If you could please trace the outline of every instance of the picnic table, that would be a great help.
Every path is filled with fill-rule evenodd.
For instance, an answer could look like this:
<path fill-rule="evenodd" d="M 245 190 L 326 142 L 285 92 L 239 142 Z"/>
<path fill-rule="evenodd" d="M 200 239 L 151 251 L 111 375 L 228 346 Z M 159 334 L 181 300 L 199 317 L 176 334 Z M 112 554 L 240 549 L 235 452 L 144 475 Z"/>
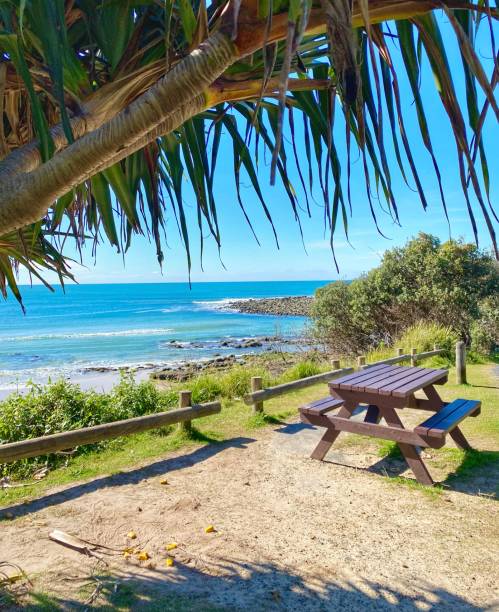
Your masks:
<path fill-rule="evenodd" d="M 459 423 L 468 416 L 477 416 L 480 412 L 480 401 L 459 399 L 449 403 L 443 401 L 435 387 L 447 383 L 449 372 L 445 369 L 433 369 L 418 367 L 406 367 L 378 364 L 329 382 L 330 396 L 301 407 L 301 421 L 327 428 L 311 457 L 318 460 L 323 459 L 341 432 L 348 432 L 366 435 L 397 442 L 407 463 L 420 483 L 432 486 L 434 482 L 421 456 L 421 447 L 441 448 L 445 443 L 446 435 L 450 435 L 460 449 L 472 449 L 459 427 Z M 413 429 L 406 429 L 396 411 L 411 408 L 436 413 Z M 358 420 L 359 406 L 366 407 L 364 420 Z M 415 397 L 417 391 L 422 391 L 425 397 Z"/>

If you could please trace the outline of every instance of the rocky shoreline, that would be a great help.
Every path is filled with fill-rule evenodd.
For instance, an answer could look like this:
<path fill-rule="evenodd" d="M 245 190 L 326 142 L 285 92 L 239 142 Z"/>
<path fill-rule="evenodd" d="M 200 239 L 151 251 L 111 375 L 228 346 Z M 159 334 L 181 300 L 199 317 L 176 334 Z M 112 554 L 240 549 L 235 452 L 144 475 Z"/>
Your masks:
<path fill-rule="evenodd" d="M 235 310 L 242 313 L 251 314 L 268 314 L 276 316 L 300 316 L 309 317 L 311 314 L 311 308 L 315 298 L 308 296 L 292 296 L 294 297 L 270 298 L 264 298 L 244 300 L 235 300 L 227 303 L 223 308 L 229 310 Z"/>

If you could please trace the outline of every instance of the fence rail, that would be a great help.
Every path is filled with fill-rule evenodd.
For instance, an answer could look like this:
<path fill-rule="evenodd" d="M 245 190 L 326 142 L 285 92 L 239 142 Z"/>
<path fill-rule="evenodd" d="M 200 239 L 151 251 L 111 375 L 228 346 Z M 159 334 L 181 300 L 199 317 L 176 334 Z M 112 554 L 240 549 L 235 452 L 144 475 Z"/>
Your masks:
<path fill-rule="evenodd" d="M 177 423 L 189 422 L 194 419 L 221 412 L 221 402 L 211 402 L 203 404 L 185 407 L 166 412 L 157 413 L 99 425 L 11 443 L 0 445 L 0 463 L 9 463 L 17 460 L 74 448 L 81 445 L 93 443 Z"/>
<path fill-rule="evenodd" d="M 179 397 L 179 408 L 168 412 L 156 413 L 143 416 L 55 434 L 6 444 L 0 444 L 0 463 L 8 463 L 22 459 L 70 449 L 83 445 L 140 432 L 176 423 L 185 429 L 189 429 L 192 420 L 221 412 L 221 403 L 217 401 L 191 406 L 191 393 L 183 390 Z M 243 397 L 246 405 L 252 405 L 254 413 L 263 411 L 263 401 L 300 389 L 331 380 L 354 371 L 354 367 L 340 368 L 339 360 L 333 360 L 334 370 L 264 389 L 261 377 L 252 377 L 252 392 Z M 359 357 L 357 363 L 359 369 L 366 369 L 375 365 L 399 363 L 410 360 L 412 366 L 423 359 L 443 353 L 444 351 L 435 346 L 434 350 L 418 353 L 413 348 L 409 354 L 402 354 L 403 350 L 399 348 L 395 357 L 366 364 L 364 355 Z M 458 384 L 466 384 L 466 354 L 464 342 L 457 342 L 456 347 L 456 380 Z"/>
<path fill-rule="evenodd" d="M 355 370 L 351 367 L 331 371 L 296 380 L 288 383 L 284 383 L 276 386 L 254 391 L 248 394 L 244 398 L 244 402 L 248 405 L 260 404 L 264 401 L 290 392 L 299 389 L 314 385 L 321 382 L 326 382 L 336 377 L 350 373 Z"/>
<path fill-rule="evenodd" d="M 354 367 L 340 368 L 339 360 L 332 361 L 336 369 L 309 377 L 267 388 L 262 388 L 262 377 L 252 377 L 252 392 L 244 396 L 244 403 L 253 406 L 253 412 L 263 412 L 263 401 L 303 388 L 322 382 L 326 382 L 340 376 L 354 372 Z M 366 356 L 357 357 L 357 368 L 363 370 L 380 364 L 395 364 L 408 361 L 414 366 L 420 361 L 426 358 L 445 353 L 444 349 L 440 349 L 435 345 L 433 350 L 420 353 L 416 353 L 416 349 L 412 348 L 410 353 L 404 354 L 402 348 L 396 348 L 397 356 L 371 363 L 366 363 Z M 466 383 L 466 371 L 464 343 L 458 342 L 456 346 L 456 377 L 458 384 Z"/>

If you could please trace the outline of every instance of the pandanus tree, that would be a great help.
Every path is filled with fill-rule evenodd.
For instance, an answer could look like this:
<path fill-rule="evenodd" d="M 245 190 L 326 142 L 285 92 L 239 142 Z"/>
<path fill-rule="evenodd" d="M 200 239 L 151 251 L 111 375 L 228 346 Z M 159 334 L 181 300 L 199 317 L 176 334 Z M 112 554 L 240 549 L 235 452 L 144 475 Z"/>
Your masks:
<path fill-rule="evenodd" d="M 195 194 L 200 240 L 208 231 L 219 246 L 221 241 L 214 184 L 223 138 L 231 141 L 237 200 L 250 226 L 252 221 L 240 195 L 243 174 L 272 225 L 273 220 L 262 191 L 258 157 L 263 149 L 271 159 L 268 181 L 282 183 L 289 202 L 289 211 L 299 222 L 302 203 L 287 171 L 295 163 L 305 211 L 315 179 L 321 196 L 332 243 L 339 224 L 346 228 L 351 211 L 350 170 L 352 152 L 359 156 L 375 228 L 377 203 L 383 198 L 395 222 L 399 215 L 392 175 L 398 171 L 426 208 L 427 199 L 412 151 L 406 115 L 412 112 L 433 167 L 445 215 L 446 199 L 420 84 L 423 63 L 431 67 L 441 102 L 452 127 L 457 153 L 457 172 L 477 241 L 476 212 L 482 217 L 497 255 L 494 225 L 498 220 L 490 201 L 488 164 L 483 132 L 487 115 L 499 116 L 494 90 L 499 76 L 494 31 L 498 12 L 487 1 L 429 0 L 185 0 L 0 0 L 0 284 L 4 294 L 8 285 L 20 300 L 15 274 L 20 264 L 42 279 L 44 269 L 56 271 L 62 280 L 71 274 L 62 251 L 67 240 L 106 240 L 125 252 L 136 234 L 147 233 L 153 238 L 160 263 L 166 213 L 175 216 L 190 268 L 192 232 L 186 217 L 183 193 L 187 177 Z M 460 52 L 462 77 L 457 80 L 448 59 L 448 46 L 457 43 Z M 475 46 L 478 29 L 490 48 L 486 62 Z M 410 100 L 401 95 L 400 78 L 410 83 Z M 442 14 L 455 39 L 442 35 Z M 346 140 L 346 148 L 338 149 L 338 133 Z M 295 132 L 300 130 L 302 146 L 296 147 Z"/>

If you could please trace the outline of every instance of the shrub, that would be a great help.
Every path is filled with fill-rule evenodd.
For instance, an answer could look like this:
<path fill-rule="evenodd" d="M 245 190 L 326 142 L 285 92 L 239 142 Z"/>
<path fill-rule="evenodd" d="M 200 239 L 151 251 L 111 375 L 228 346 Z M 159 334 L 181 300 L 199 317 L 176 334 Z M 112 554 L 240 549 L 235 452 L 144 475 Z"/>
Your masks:
<path fill-rule="evenodd" d="M 406 353 L 412 348 L 416 348 L 418 353 L 433 350 L 435 344 L 446 352 L 442 355 L 450 359 L 454 355 L 455 345 L 458 339 L 458 334 L 452 328 L 441 326 L 435 323 L 420 321 L 407 329 L 397 340 L 397 346 L 403 347 Z"/>
<path fill-rule="evenodd" d="M 425 234 L 421 234 L 401 248 L 396 248 L 386 252 L 380 266 L 350 283 L 333 283 L 318 290 L 312 313 L 315 336 L 326 343 L 333 351 L 340 353 L 364 352 L 383 343 L 391 345 L 394 339 L 421 320 L 446 327 L 450 325 L 458 335 L 469 342 L 472 325 L 480 316 L 480 305 L 483 300 L 499 293 L 499 270 L 497 262 L 488 254 L 480 250 L 474 245 L 456 241 L 441 243 L 436 237 Z"/>
<path fill-rule="evenodd" d="M 315 361 L 306 360 L 300 362 L 289 368 L 283 373 L 282 377 L 283 381 L 294 381 L 303 378 L 310 377 L 325 371 L 321 365 Z"/>
<path fill-rule="evenodd" d="M 479 307 L 480 315 L 472 324 L 471 329 L 471 349 L 478 353 L 488 355 L 496 351 L 499 345 L 499 294 L 485 299 L 481 302 Z"/>
<path fill-rule="evenodd" d="M 158 391 L 151 382 L 136 383 L 132 374 L 123 375 L 120 382 L 109 394 L 84 391 L 77 385 L 61 380 L 42 386 L 32 384 L 25 395 L 13 393 L 0 403 L 0 443 L 14 442 L 65 431 L 77 429 L 165 410 L 175 405 L 178 400 L 178 394 L 170 392 L 166 393 Z M 64 456 L 50 455 L 46 457 L 37 457 L 3 466 L 0 473 L 25 476 L 41 465 L 55 466 L 65 461 Z M 104 446 L 108 442 L 103 442 L 96 445 L 81 446 L 75 450 L 75 454 L 81 454 L 97 446 Z"/>

